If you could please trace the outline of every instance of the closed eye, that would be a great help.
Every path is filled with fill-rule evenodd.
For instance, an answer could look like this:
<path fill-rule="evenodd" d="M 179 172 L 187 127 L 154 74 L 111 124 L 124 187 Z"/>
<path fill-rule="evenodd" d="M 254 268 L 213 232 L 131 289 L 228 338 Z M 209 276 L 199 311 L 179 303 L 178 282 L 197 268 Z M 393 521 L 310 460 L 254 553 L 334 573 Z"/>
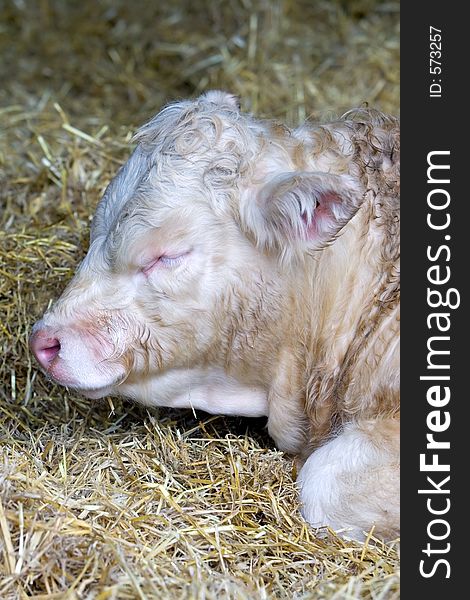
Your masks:
<path fill-rule="evenodd" d="M 143 274 L 147 276 L 156 268 L 170 268 L 175 267 L 181 264 L 189 254 L 190 254 L 191 250 L 185 252 L 176 254 L 163 254 L 152 260 L 147 264 L 143 266 L 141 270 Z"/>

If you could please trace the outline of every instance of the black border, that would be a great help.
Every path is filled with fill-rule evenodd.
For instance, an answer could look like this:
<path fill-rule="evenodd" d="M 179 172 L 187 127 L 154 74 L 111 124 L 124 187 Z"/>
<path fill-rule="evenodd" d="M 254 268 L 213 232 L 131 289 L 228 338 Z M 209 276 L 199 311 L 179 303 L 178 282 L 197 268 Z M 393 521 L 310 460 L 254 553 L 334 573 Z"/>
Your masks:
<path fill-rule="evenodd" d="M 470 30 L 463 12 L 466 5 L 455 2 L 401 2 L 401 188 L 401 230 L 403 251 L 402 268 L 403 293 L 401 359 L 402 381 L 402 475 L 401 492 L 402 522 L 401 553 L 403 598 L 459 598 L 467 596 L 466 574 L 470 569 L 464 563 L 467 557 L 464 544 L 470 533 L 470 528 L 463 509 L 468 505 L 466 483 L 470 473 L 470 426 L 466 418 L 466 407 L 469 400 L 463 374 L 469 372 L 467 344 L 470 331 L 466 310 L 470 269 L 466 268 L 470 238 L 470 231 L 467 225 L 468 192 L 463 185 L 466 173 L 470 171 L 470 151 L 466 149 L 469 126 L 467 86 Z M 445 517 L 450 524 L 449 552 L 432 556 L 446 559 L 450 566 L 450 578 L 445 564 L 438 566 L 433 577 L 425 578 L 419 572 L 420 561 L 426 559 L 427 572 L 433 561 L 422 552 L 428 542 L 427 525 L 433 519 L 426 507 L 426 495 L 418 494 L 418 489 L 426 488 L 426 473 L 420 472 L 419 455 L 426 451 L 427 416 L 431 408 L 425 399 L 429 383 L 420 381 L 420 376 L 426 373 L 427 357 L 426 342 L 431 334 L 427 328 L 426 317 L 432 311 L 427 304 L 427 270 L 430 265 L 425 253 L 428 245 L 438 246 L 443 242 L 444 232 L 433 231 L 425 224 L 428 210 L 427 155 L 433 150 L 450 150 L 450 183 L 447 187 L 451 196 L 449 229 L 451 257 L 447 263 L 451 269 L 450 286 L 459 289 L 461 300 L 460 307 L 449 311 L 452 324 L 448 334 L 450 338 L 450 379 L 451 399 L 446 409 L 450 412 L 451 424 L 441 439 L 450 439 L 451 449 L 441 451 L 441 462 L 450 462 L 449 480 L 451 507 Z M 438 78 L 430 74 L 430 25 L 442 30 L 442 73 Z M 429 98 L 429 88 L 433 78 L 442 80 L 442 97 Z M 436 480 L 442 479 L 443 473 L 436 473 Z"/>

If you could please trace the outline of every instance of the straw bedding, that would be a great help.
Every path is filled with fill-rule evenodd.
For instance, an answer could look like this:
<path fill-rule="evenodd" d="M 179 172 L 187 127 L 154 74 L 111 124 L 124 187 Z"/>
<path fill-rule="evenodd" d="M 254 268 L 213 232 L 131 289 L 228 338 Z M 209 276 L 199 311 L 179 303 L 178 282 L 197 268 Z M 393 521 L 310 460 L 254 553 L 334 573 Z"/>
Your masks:
<path fill-rule="evenodd" d="M 223 88 L 241 95 L 243 109 L 296 124 L 306 118 L 323 119 L 365 102 L 384 111 L 398 113 L 398 3 L 369 0 L 331 1 L 179 0 L 167 3 L 122 0 L 91 2 L 17 0 L 0 4 L 0 180 L 0 336 L 3 361 L 0 366 L 0 599 L 129 599 L 398 598 L 398 543 L 385 545 L 371 538 L 364 544 L 345 542 L 332 531 L 315 532 L 304 523 L 298 512 L 294 465 L 291 458 L 277 451 L 265 431 L 265 421 L 221 417 L 188 411 L 148 410 L 113 399 L 94 403 L 50 383 L 36 369 L 26 346 L 32 324 L 66 284 L 86 249 L 90 218 L 107 182 L 128 154 L 132 132 L 168 100 L 195 95 L 208 88 Z"/>

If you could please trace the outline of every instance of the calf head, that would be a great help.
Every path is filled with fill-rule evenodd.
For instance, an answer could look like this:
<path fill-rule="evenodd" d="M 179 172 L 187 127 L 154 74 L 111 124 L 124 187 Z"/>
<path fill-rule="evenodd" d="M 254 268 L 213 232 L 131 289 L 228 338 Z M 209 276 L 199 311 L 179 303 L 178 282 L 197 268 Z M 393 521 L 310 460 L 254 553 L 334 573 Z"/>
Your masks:
<path fill-rule="evenodd" d="M 360 207 L 364 194 L 358 181 L 335 150 L 326 157 L 312 150 L 316 137 L 306 140 L 300 129 L 298 135 L 281 126 L 240 113 L 236 98 L 221 92 L 209 92 L 195 101 L 184 101 L 167 106 L 137 133 L 135 151 L 110 183 L 92 221 L 89 251 L 62 296 L 33 328 L 29 345 L 41 366 L 53 380 L 95 398 L 109 394 L 138 395 L 129 393 L 132 382 L 163 377 L 169 373 L 213 366 L 236 373 L 239 364 L 250 362 L 246 352 L 270 353 L 279 341 L 275 332 L 285 310 L 286 282 L 301 259 L 330 243 Z M 261 375 L 244 366 L 248 382 L 265 384 L 255 378 Z"/>

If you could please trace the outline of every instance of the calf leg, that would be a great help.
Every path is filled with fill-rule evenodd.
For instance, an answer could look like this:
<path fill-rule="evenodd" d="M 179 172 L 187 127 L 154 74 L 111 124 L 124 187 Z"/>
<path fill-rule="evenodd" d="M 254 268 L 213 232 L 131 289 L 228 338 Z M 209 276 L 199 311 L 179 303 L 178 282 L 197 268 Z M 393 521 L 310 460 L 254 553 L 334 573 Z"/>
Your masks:
<path fill-rule="evenodd" d="M 315 527 L 328 525 L 337 530 L 343 530 L 344 536 L 356 539 L 364 539 L 364 535 L 375 525 L 374 534 L 389 539 L 398 535 L 399 529 L 399 421 L 394 419 L 380 419 L 348 423 L 339 434 L 311 454 L 303 466 L 298 477 L 303 514 L 306 520 Z"/>

